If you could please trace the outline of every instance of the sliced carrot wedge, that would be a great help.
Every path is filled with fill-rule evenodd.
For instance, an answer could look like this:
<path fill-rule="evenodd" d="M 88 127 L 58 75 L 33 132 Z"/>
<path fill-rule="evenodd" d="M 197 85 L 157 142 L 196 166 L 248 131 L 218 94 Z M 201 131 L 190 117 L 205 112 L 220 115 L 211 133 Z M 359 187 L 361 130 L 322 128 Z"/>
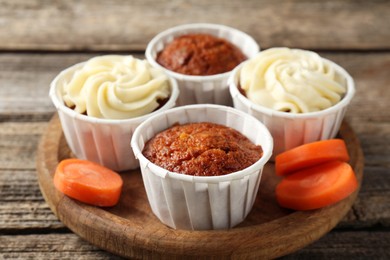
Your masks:
<path fill-rule="evenodd" d="M 327 140 L 319 141 L 302 145 L 284 152 L 280 154 L 275 157 L 275 171 L 278 176 L 283 176 L 291 173 L 295 171 L 316 165 L 322 163 L 329 161 L 338 160 L 347 162 L 350 159 L 346 145 L 344 141 L 340 139 L 331 139 Z"/>
<path fill-rule="evenodd" d="M 54 184 L 57 189 L 66 195 L 72 198 L 88 204 L 104 207 L 114 206 L 119 200 L 123 183 L 122 179 L 119 174 L 103 166 L 93 162 L 85 160 L 75 159 L 72 158 L 61 161 L 58 165 L 54 177 Z"/>
<path fill-rule="evenodd" d="M 276 197 L 280 206 L 291 209 L 298 210 L 309 210 L 321 208 L 335 203 L 347 197 L 357 189 L 358 183 L 354 172 L 350 165 L 347 163 L 339 161 L 333 161 L 322 164 L 296 172 L 283 178 L 276 188 Z"/>

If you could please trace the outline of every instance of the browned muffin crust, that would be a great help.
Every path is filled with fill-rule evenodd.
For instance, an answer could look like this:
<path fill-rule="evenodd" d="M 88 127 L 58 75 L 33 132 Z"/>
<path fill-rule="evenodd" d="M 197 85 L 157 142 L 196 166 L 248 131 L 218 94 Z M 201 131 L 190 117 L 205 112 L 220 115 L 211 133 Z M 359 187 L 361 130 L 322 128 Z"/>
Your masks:
<path fill-rule="evenodd" d="M 189 34 L 177 37 L 162 50 L 157 56 L 157 62 L 164 67 L 175 72 L 188 75 L 214 75 L 230 71 L 247 58 L 237 47 L 224 39 L 206 34 Z"/>
<path fill-rule="evenodd" d="M 193 123 L 182 125 L 176 125 L 166 130 L 159 133 L 147 142 L 142 152 L 145 157 L 155 164 L 170 171 L 189 175 L 200 176 L 215 176 L 227 174 L 241 170 L 251 165 L 260 159 L 263 153 L 261 146 L 256 146 L 246 137 L 234 129 L 221 125 L 205 122 L 200 123 Z"/>

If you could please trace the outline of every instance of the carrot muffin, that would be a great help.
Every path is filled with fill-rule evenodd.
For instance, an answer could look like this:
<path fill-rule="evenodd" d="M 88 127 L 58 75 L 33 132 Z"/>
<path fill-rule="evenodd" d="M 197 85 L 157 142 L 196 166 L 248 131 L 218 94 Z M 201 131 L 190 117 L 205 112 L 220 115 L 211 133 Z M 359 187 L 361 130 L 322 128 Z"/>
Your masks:
<path fill-rule="evenodd" d="M 214 176 L 223 175 L 242 170 L 259 160 L 262 156 L 263 152 L 261 147 L 254 144 L 246 137 L 237 131 L 235 129 L 214 123 L 203 122 L 201 123 L 193 123 L 181 125 L 176 125 L 158 134 L 147 142 L 142 152 L 144 156 L 152 162 L 161 167 L 170 171 L 195 176 Z"/>
<path fill-rule="evenodd" d="M 160 52 L 157 56 L 157 62 L 164 67 L 175 72 L 188 75 L 213 75 L 223 73 L 230 71 L 247 58 L 238 48 L 226 40 L 207 34 L 188 34 L 177 37 Z"/>

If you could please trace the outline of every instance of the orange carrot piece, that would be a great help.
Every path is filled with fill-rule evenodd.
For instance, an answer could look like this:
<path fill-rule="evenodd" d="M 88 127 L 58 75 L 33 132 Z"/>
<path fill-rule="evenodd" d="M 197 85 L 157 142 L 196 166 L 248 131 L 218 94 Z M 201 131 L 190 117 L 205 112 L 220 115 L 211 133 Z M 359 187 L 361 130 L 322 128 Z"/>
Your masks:
<path fill-rule="evenodd" d="M 299 146 L 284 152 L 280 154 L 275 157 L 275 171 L 278 176 L 283 176 L 291 173 L 295 171 L 309 167 L 332 160 L 349 161 L 349 156 L 348 151 L 346 145 L 344 141 L 340 139 L 330 139 L 306 144 Z"/>
<path fill-rule="evenodd" d="M 358 187 L 358 182 L 352 168 L 348 163 L 339 161 L 332 161 L 302 170 L 285 177 L 276 187 L 276 197 L 280 206 L 296 210 L 309 210 L 321 208 L 335 203 L 347 197 L 355 191 Z"/>
<path fill-rule="evenodd" d="M 66 195 L 79 201 L 93 205 L 104 207 L 114 206 L 119 200 L 123 183 L 122 179 L 119 174 L 101 165 L 90 161 L 71 158 L 61 161 L 58 165 L 54 177 L 54 184 L 57 189 Z"/>

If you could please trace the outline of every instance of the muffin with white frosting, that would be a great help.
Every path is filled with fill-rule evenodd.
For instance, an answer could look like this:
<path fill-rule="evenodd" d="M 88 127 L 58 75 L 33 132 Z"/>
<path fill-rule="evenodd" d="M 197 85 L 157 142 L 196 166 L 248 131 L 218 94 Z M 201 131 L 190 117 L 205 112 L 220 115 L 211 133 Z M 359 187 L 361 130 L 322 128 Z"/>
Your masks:
<path fill-rule="evenodd" d="M 67 106 L 73 108 L 76 112 L 99 118 L 112 119 L 128 119 L 144 115 L 150 113 L 159 107 L 161 103 L 168 98 L 170 93 L 168 77 L 161 71 L 152 67 L 144 60 L 137 59 L 132 56 L 108 55 L 93 58 L 87 61 L 80 69 L 76 70 L 68 82 L 64 82 L 62 88 L 64 101 Z"/>
<path fill-rule="evenodd" d="M 170 78 L 161 70 L 151 67 L 147 61 L 128 56 L 116 55 L 106 55 L 92 58 L 85 62 L 77 64 L 61 72 L 51 83 L 50 96 L 58 111 L 66 139 L 73 153 L 79 158 L 94 161 L 118 171 L 137 168 L 138 164 L 130 148 L 129 143 L 134 129 L 149 116 L 159 111 L 174 107 L 178 96 L 178 90 L 176 81 Z"/>
<path fill-rule="evenodd" d="M 335 137 L 341 125 L 346 109 L 354 94 L 355 90 L 353 79 L 343 68 L 311 51 L 285 48 L 272 48 L 262 52 L 236 68 L 229 80 L 230 90 L 236 108 L 250 113 L 266 124 L 274 138 L 274 155 L 302 144 Z"/>
<path fill-rule="evenodd" d="M 240 75 L 240 86 L 244 91 L 249 100 L 255 103 L 277 111 L 295 113 L 305 113 L 318 111 L 326 109 L 338 103 L 346 92 L 347 88 L 347 83 L 345 78 L 341 76 L 331 64 L 314 52 L 298 49 L 278 48 L 274 48 L 262 52 L 243 66 Z"/>

